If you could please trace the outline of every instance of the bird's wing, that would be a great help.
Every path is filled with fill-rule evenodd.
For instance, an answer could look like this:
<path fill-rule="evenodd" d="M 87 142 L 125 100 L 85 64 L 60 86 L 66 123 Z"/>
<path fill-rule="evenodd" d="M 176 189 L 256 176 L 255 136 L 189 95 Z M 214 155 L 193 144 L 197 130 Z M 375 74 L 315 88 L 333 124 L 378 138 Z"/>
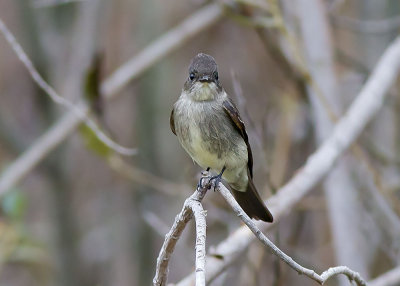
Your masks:
<path fill-rule="evenodd" d="M 172 132 L 176 135 L 175 127 L 174 118 L 174 109 L 172 109 L 170 117 L 170 127 Z"/>
<path fill-rule="evenodd" d="M 248 135 L 247 135 L 244 123 L 240 116 L 239 112 L 232 100 L 228 98 L 223 102 L 223 106 L 225 111 L 230 118 L 235 127 L 245 142 L 247 147 L 248 155 L 248 165 L 250 176 L 253 177 L 253 161 L 251 148 L 248 139 Z"/>

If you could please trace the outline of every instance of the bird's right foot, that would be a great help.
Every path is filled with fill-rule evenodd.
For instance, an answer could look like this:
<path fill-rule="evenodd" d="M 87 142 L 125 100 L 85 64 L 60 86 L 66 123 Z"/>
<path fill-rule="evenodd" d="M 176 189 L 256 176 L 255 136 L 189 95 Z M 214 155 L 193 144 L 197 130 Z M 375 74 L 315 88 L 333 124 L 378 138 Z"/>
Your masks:
<path fill-rule="evenodd" d="M 221 182 L 222 176 L 226 168 L 225 165 L 219 174 L 215 176 L 210 178 L 209 180 L 208 187 L 210 189 L 212 185 L 214 188 L 214 192 L 218 186 L 219 183 Z"/>

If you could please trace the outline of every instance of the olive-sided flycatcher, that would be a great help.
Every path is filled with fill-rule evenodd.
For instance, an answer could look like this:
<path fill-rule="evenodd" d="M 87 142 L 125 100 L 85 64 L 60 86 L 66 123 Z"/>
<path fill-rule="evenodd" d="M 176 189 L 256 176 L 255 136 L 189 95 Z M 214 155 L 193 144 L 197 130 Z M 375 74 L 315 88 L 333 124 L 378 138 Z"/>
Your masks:
<path fill-rule="evenodd" d="M 222 177 L 229 185 L 236 200 L 249 217 L 268 222 L 272 222 L 274 218 L 261 199 L 253 183 L 252 176 L 253 158 L 244 124 L 235 105 L 220 84 L 218 76 L 217 65 L 213 57 L 206 54 L 201 53 L 193 58 L 189 68 L 189 75 L 184 85 L 182 92 L 171 113 L 170 122 L 171 130 L 177 137 L 182 146 L 196 163 L 205 169 L 211 169 L 219 174 L 217 181 Z"/>

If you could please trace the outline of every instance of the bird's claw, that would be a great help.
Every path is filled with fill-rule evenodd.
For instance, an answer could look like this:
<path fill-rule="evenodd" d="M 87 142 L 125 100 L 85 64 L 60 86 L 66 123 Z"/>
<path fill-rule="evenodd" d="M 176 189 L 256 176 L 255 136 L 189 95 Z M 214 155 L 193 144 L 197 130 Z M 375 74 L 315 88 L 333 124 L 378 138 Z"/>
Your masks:
<path fill-rule="evenodd" d="M 207 178 L 208 177 L 201 177 L 197 184 L 197 189 L 199 189 L 203 188 L 203 180 Z"/>
<path fill-rule="evenodd" d="M 225 167 L 223 167 L 222 171 L 217 175 L 210 178 L 208 182 L 207 186 L 208 190 L 209 188 L 210 190 L 213 185 L 214 193 L 216 189 L 217 188 L 219 183 L 221 182 L 222 176 L 225 170 Z"/>
<path fill-rule="evenodd" d="M 218 185 L 221 181 L 221 177 L 223 176 L 218 175 L 217 176 L 211 177 L 208 182 L 207 185 L 207 189 L 211 189 L 212 186 L 213 188 L 215 193 L 215 191 Z"/>
<path fill-rule="evenodd" d="M 201 189 L 202 188 L 206 186 L 203 186 L 203 180 L 209 178 L 209 174 L 208 173 L 210 169 L 210 167 L 209 167 L 204 171 L 202 171 L 202 176 L 198 182 L 197 185 L 197 189 Z"/>

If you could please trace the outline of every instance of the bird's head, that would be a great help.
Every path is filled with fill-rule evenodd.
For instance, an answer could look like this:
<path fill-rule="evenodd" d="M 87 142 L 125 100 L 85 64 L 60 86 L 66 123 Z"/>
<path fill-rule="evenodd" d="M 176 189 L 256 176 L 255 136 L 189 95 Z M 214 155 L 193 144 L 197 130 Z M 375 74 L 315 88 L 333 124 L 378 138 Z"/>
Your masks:
<path fill-rule="evenodd" d="M 214 100 L 218 94 L 223 90 L 219 82 L 217 66 L 215 59 L 211 56 L 203 53 L 200 53 L 192 59 L 191 63 L 189 67 L 189 75 L 186 81 L 184 86 L 184 90 L 193 100 L 198 101 L 205 101 Z"/>

